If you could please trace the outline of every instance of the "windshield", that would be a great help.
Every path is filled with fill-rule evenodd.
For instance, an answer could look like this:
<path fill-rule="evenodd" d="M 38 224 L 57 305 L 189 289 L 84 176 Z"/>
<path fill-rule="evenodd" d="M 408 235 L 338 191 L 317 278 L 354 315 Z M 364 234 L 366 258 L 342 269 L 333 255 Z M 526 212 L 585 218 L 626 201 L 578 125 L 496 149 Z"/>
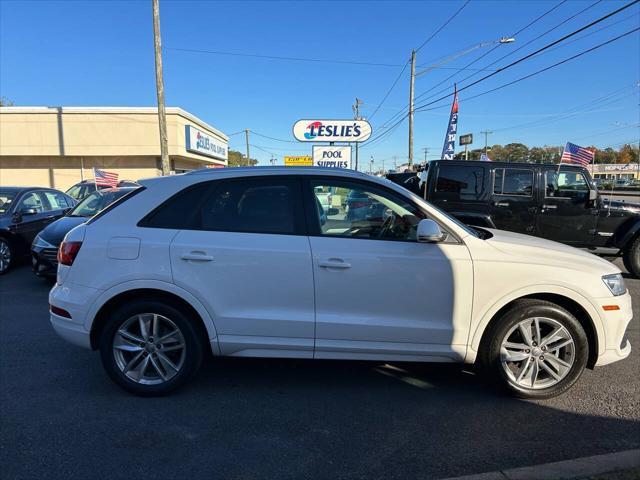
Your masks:
<path fill-rule="evenodd" d="M 96 191 L 88 196 L 77 205 L 69 214 L 69 216 L 76 217 L 91 217 L 96 214 L 119 198 L 126 194 L 131 190 L 116 190 L 118 191 L 106 192 Z"/>
<path fill-rule="evenodd" d="M 0 190 L 0 214 L 6 213 L 10 209 L 16 194 L 15 192 L 6 190 Z"/>

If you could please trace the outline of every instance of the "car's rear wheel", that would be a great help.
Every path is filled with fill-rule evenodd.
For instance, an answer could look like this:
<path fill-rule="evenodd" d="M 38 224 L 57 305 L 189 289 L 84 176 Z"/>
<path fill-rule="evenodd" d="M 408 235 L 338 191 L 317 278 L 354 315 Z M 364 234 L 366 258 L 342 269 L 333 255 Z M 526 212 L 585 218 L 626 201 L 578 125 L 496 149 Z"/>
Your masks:
<path fill-rule="evenodd" d="M 623 254 L 623 262 L 628 272 L 636 278 L 640 278 L 640 235 L 628 245 Z"/>
<path fill-rule="evenodd" d="M 578 380 L 586 365 L 588 357 L 588 341 L 583 327 L 573 315 L 558 305 L 545 301 L 530 299 L 525 299 L 518 302 L 491 327 L 480 358 L 486 371 L 499 380 L 501 385 L 518 397 L 540 399 L 550 398 L 564 393 Z"/>
<path fill-rule="evenodd" d="M 99 346 L 103 365 L 110 377 L 120 386 L 133 393 L 145 396 L 162 395 L 178 387 L 188 380 L 197 371 L 202 359 L 202 344 L 190 318 L 174 306 L 152 300 L 136 302 L 122 307 L 112 312 L 102 333 Z"/>
<path fill-rule="evenodd" d="M 5 274 L 10 268 L 12 264 L 14 257 L 12 248 L 10 242 L 4 238 L 0 238 L 0 275 Z"/>

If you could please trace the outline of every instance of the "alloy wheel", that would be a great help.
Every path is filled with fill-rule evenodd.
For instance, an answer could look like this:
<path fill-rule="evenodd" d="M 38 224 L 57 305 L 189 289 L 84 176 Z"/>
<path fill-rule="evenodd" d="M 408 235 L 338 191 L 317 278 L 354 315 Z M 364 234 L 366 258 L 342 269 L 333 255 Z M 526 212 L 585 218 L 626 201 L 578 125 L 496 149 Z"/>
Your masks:
<path fill-rule="evenodd" d="M 0 272 L 5 272 L 9 267 L 11 263 L 11 251 L 8 243 L 4 240 L 0 240 Z"/>
<path fill-rule="evenodd" d="M 560 323 L 554 319 L 542 317 L 532 317 L 519 322 L 507 332 L 501 343 L 500 354 L 501 364 L 510 382 L 522 388 L 531 389 L 541 389 L 551 387 L 559 383 L 570 371 L 575 361 L 576 351 L 574 339 L 568 330 Z"/>
<path fill-rule="evenodd" d="M 147 385 L 156 385 L 169 381 L 179 373 L 184 363 L 186 355 L 186 345 L 184 337 L 179 327 L 168 318 L 162 315 L 151 313 L 141 313 L 127 319 L 115 333 L 112 346 L 113 355 L 117 366 L 126 377 L 137 383 Z"/>

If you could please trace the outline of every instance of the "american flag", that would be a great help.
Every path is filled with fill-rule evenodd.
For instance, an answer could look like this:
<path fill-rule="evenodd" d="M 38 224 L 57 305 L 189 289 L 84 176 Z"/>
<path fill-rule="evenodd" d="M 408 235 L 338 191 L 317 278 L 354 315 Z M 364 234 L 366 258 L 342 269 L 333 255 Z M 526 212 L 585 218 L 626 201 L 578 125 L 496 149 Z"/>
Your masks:
<path fill-rule="evenodd" d="M 567 142 L 564 150 L 562 155 L 560 163 L 571 163 L 586 166 L 592 163 L 594 159 L 594 152 L 586 148 Z"/>
<path fill-rule="evenodd" d="M 118 183 L 118 174 L 116 173 L 108 172 L 100 169 L 94 168 L 94 177 L 96 186 L 116 187 Z"/>

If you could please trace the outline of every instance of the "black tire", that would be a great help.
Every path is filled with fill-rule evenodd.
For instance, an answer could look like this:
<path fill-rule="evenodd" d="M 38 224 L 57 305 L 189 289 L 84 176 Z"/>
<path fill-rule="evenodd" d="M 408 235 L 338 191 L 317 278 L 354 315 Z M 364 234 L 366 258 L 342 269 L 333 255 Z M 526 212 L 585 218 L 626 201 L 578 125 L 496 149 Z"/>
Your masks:
<path fill-rule="evenodd" d="M 551 302 L 533 299 L 523 299 L 516 302 L 514 306 L 492 324 L 484 337 L 479 357 L 479 365 L 484 373 L 491 377 L 498 385 L 516 397 L 530 399 L 547 399 L 563 394 L 572 387 L 579 378 L 586 366 L 589 354 L 588 340 L 584 329 L 578 320 L 569 312 L 563 308 Z M 574 352 L 573 363 L 564 377 L 554 385 L 548 387 L 536 389 L 523 387 L 511 380 L 503 367 L 501 359 L 501 345 L 506 336 L 519 322 L 534 317 L 540 317 L 550 319 L 557 322 L 567 330 L 571 336 L 574 343 Z"/>
<path fill-rule="evenodd" d="M 196 319 L 191 318 L 182 311 L 174 306 L 161 301 L 152 299 L 136 301 L 122 306 L 113 311 L 110 315 L 99 339 L 99 347 L 102 363 L 106 371 L 113 381 L 126 390 L 139 396 L 158 396 L 163 395 L 177 388 L 189 380 L 197 371 L 202 361 L 204 339 L 199 337 L 198 332 L 193 323 Z M 129 320 L 140 314 L 156 314 L 170 320 L 180 331 L 185 347 L 179 370 L 170 379 L 154 384 L 145 384 L 139 383 L 128 377 L 118 365 L 114 348 L 114 339 L 119 329 Z M 151 356 L 145 349 L 143 353 L 145 357 Z M 153 369 L 153 364 L 148 367 Z"/>
<path fill-rule="evenodd" d="M 4 262 L 0 258 L 0 275 L 6 274 L 11 268 L 15 262 L 16 253 L 11 243 L 8 239 L 4 237 L 0 237 L 0 255 L 2 255 L 2 252 L 8 252 L 9 257 L 8 262 Z"/>
<path fill-rule="evenodd" d="M 630 242 L 630 243 L 624 251 L 623 256 L 623 262 L 627 270 L 630 274 L 636 278 L 640 278 L 640 235 Z"/>

